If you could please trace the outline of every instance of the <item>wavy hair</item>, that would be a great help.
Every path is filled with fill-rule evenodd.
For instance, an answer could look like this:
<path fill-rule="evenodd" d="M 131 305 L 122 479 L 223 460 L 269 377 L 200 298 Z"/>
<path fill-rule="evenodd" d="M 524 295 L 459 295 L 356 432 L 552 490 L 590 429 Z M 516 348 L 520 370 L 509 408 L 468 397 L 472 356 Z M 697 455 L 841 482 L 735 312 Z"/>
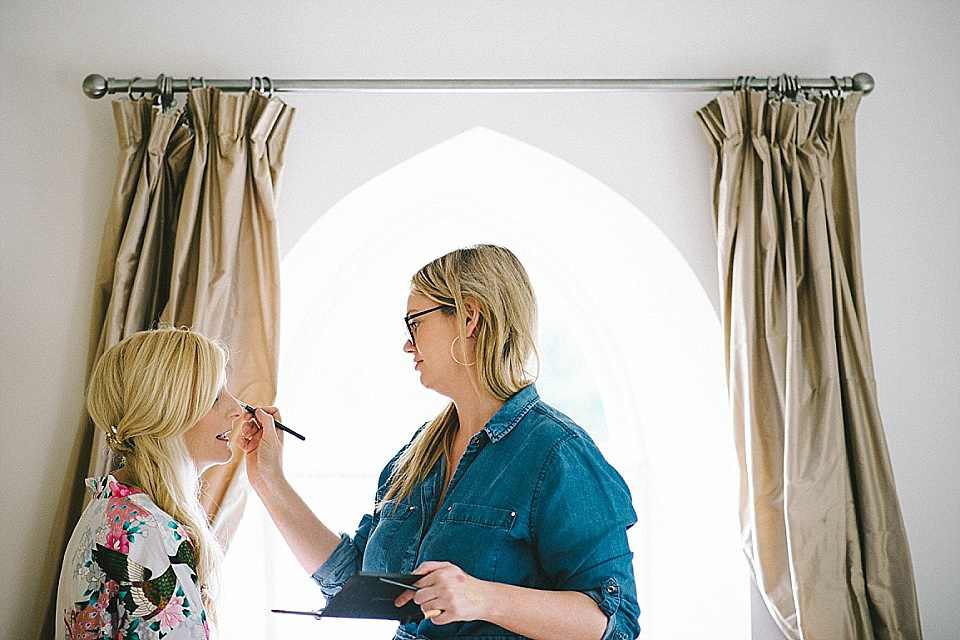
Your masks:
<path fill-rule="evenodd" d="M 212 622 L 216 621 L 215 597 L 219 586 L 219 573 L 223 552 L 208 523 L 207 515 L 200 502 L 200 485 L 196 467 L 185 445 L 184 434 L 211 410 L 225 382 L 226 348 L 189 329 L 162 328 L 134 333 L 105 351 L 95 366 L 87 391 L 87 408 L 96 426 L 104 431 L 110 448 L 122 456 L 138 487 L 185 529 L 194 547 L 197 575 L 204 607 Z"/>
<path fill-rule="evenodd" d="M 537 309 L 535 294 L 525 269 L 513 253 L 504 247 L 482 244 L 453 251 L 428 263 L 413 276 L 410 289 L 444 306 L 443 313 L 456 315 L 461 346 L 467 342 L 465 300 L 478 308 L 480 319 L 475 333 L 476 345 L 473 364 L 474 382 L 479 390 L 504 401 L 535 380 L 536 374 L 530 375 L 527 366 L 532 360 L 538 362 L 536 347 Z M 406 498 L 417 482 L 422 480 L 442 455 L 450 456 L 459 423 L 455 405 L 451 402 L 429 423 L 422 429 L 395 462 L 388 489 L 380 503 Z"/>

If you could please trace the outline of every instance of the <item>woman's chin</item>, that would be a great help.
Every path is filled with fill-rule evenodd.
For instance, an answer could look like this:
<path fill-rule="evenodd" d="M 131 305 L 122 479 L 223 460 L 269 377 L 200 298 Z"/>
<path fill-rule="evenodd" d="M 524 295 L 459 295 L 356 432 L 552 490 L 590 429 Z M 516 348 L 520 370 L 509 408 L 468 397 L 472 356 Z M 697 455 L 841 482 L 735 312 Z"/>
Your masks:
<path fill-rule="evenodd" d="M 224 444 L 224 450 L 221 454 L 214 458 L 207 459 L 199 462 L 195 459 L 194 461 L 199 473 L 201 474 L 211 467 L 224 464 L 230 461 L 233 454 L 228 444 Z"/>
<path fill-rule="evenodd" d="M 230 461 L 233 455 L 233 450 L 230 446 L 230 442 L 224 444 L 224 452 L 222 456 L 215 464 L 224 464 Z"/>

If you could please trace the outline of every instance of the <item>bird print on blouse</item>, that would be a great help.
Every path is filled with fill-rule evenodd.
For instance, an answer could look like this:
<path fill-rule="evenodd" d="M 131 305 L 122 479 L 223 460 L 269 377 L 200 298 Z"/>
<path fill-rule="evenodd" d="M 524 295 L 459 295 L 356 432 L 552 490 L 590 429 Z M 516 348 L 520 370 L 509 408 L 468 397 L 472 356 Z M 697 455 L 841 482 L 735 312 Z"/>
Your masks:
<path fill-rule="evenodd" d="M 195 550 L 183 527 L 139 489 L 119 482 L 112 476 L 88 479 L 87 485 L 93 497 L 81 517 L 68 545 L 60 578 L 57 604 L 62 625 L 56 640 L 209 640 L 210 631 L 197 580 Z"/>
<path fill-rule="evenodd" d="M 195 579 L 195 560 L 192 546 L 185 540 L 180 543 L 176 556 L 168 556 L 171 565 L 159 576 L 153 579 L 151 570 L 131 560 L 127 555 L 97 544 L 92 553 L 97 563 L 107 577 L 117 583 L 122 591 L 126 591 L 126 609 L 135 617 L 139 617 L 149 620 L 166 608 L 177 587 L 178 579 L 174 571 L 174 564 L 185 564 L 189 566 Z"/>

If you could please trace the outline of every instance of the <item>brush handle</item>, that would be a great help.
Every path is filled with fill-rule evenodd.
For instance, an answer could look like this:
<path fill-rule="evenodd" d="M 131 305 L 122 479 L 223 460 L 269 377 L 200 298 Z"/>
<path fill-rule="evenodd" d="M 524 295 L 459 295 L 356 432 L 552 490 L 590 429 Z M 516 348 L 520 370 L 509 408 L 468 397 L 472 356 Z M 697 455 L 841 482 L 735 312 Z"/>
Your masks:
<path fill-rule="evenodd" d="M 290 434 L 295 437 L 301 440 L 301 441 L 305 441 L 305 436 L 304 436 L 276 421 L 274 421 L 275 427 Z M 250 413 L 255 415 L 256 408 L 246 404 L 243 404 L 244 408 Z"/>

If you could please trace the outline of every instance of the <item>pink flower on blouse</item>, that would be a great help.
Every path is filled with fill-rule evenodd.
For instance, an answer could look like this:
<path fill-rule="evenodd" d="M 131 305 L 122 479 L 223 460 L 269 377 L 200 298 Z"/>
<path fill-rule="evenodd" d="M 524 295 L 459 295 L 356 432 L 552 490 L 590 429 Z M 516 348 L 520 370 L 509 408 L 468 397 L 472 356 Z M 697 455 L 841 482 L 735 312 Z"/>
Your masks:
<path fill-rule="evenodd" d="M 186 620 L 183 611 L 184 596 L 176 595 L 171 597 L 166 606 L 156 615 L 159 622 L 161 631 L 167 632 Z"/>
<path fill-rule="evenodd" d="M 140 519 L 149 513 L 139 507 L 130 497 L 142 493 L 139 489 L 111 481 L 109 485 L 110 494 L 107 500 L 108 532 L 106 538 L 106 546 L 111 549 L 125 554 L 129 554 L 129 540 L 131 532 L 126 525 Z"/>
<path fill-rule="evenodd" d="M 106 536 L 106 547 L 124 554 L 129 554 L 129 541 L 125 531 L 121 527 L 118 531 L 112 527 Z"/>
<path fill-rule="evenodd" d="M 139 489 L 122 484 L 118 482 L 109 482 L 109 488 L 112 494 L 117 497 L 125 497 L 141 493 Z"/>

